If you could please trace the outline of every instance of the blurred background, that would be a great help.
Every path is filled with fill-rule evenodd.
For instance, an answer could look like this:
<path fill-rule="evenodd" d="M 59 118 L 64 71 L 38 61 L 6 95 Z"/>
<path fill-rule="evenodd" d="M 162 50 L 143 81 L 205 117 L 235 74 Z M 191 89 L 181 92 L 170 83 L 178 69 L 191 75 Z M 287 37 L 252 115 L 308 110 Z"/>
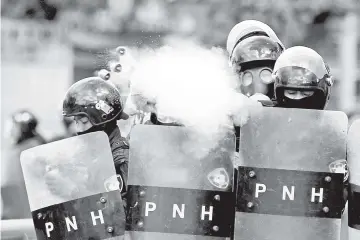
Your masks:
<path fill-rule="evenodd" d="M 235 24 L 243 20 L 252 19 L 263 21 L 272 27 L 286 46 L 302 45 L 310 47 L 319 52 L 329 64 L 337 80 L 328 109 L 344 111 L 351 114 L 356 110 L 360 97 L 359 57 L 358 22 L 360 11 L 356 0 L 183 0 L 93 0 L 89 1 L 75 0 L 1 0 L 1 46 L 2 120 L 11 112 L 19 108 L 29 108 L 40 119 L 42 132 L 47 139 L 63 131 L 60 119 L 61 106 L 59 101 L 69 86 L 75 81 L 85 77 L 92 76 L 95 71 L 106 67 L 109 60 L 108 50 L 123 45 L 138 48 L 146 46 L 156 47 L 160 46 L 173 37 L 187 37 L 198 41 L 205 45 L 225 47 L 227 35 Z M 54 126 L 55 121 L 58 125 Z"/>
<path fill-rule="evenodd" d="M 68 87 L 76 81 L 93 75 L 95 71 L 106 67 L 111 55 L 109 51 L 120 45 L 128 46 L 134 49 L 140 49 L 147 46 L 154 47 L 162 46 L 173 38 L 189 38 L 208 46 L 219 46 L 225 48 L 227 36 L 233 26 L 242 20 L 253 19 L 263 21 L 272 27 L 286 46 L 303 45 L 314 49 L 320 53 L 329 64 L 336 79 L 328 109 L 345 111 L 351 118 L 360 113 L 360 71 L 359 60 L 360 40 L 358 35 L 360 8 L 357 0 L 87 0 L 1 0 L 1 152 L 3 158 L 10 144 L 4 137 L 5 120 L 15 111 L 21 109 L 31 110 L 39 120 L 39 131 L 46 140 L 64 134 L 65 130 L 61 115 L 61 101 Z"/>

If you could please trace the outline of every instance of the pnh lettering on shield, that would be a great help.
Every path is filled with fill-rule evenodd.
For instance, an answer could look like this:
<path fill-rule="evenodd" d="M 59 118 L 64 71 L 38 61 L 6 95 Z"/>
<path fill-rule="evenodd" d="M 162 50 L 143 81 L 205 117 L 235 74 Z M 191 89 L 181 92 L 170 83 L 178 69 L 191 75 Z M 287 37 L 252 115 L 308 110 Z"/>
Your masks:
<path fill-rule="evenodd" d="M 185 204 L 181 204 L 181 209 L 178 204 L 173 204 L 172 209 L 172 218 L 176 218 L 178 217 L 182 219 L 186 218 L 185 217 Z M 205 220 L 205 217 L 208 216 L 208 220 L 211 221 L 212 221 L 213 217 L 213 206 L 209 206 L 208 210 L 207 210 L 205 205 L 202 205 L 201 207 L 201 211 L 200 216 L 199 216 L 201 220 Z M 154 212 L 155 211 L 157 207 L 156 203 L 152 202 L 146 202 L 145 205 L 145 217 L 148 217 L 150 212 Z"/>
<path fill-rule="evenodd" d="M 102 210 L 98 210 L 97 216 L 94 211 L 92 211 L 88 214 L 91 215 L 88 217 L 91 217 L 93 226 L 95 226 L 99 223 L 100 224 L 104 224 L 104 219 L 103 215 Z M 65 217 L 65 221 L 67 230 L 69 232 L 78 230 L 78 228 L 77 221 L 75 216 L 72 216 L 71 219 L 69 217 Z M 54 224 L 51 222 L 46 222 L 45 224 L 46 234 L 49 239 L 51 237 L 51 233 L 54 229 Z"/>
<path fill-rule="evenodd" d="M 235 207 L 235 196 L 233 192 L 178 188 L 130 185 L 129 190 L 135 197 L 128 201 L 129 206 L 132 206 L 128 220 L 129 231 L 157 232 L 171 234 L 184 234 L 208 236 L 214 236 L 229 237 L 232 229 L 234 211 Z"/>
<path fill-rule="evenodd" d="M 336 218 L 341 217 L 341 212 L 344 205 L 343 196 L 343 174 L 324 172 L 315 172 L 277 169 L 246 167 L 239 167 L 238 183 L 237 190 L 237 211 L 258 214 L 280 215 L 291 216 L 315 217 L 326 218 Z"/>
<path fill-rule="evenodd" d="M 291 190 L 290 191 L 288 186 L 283 186 L 282 189 L 282 200 L 287 200 L 294 201 L 295 199 L 295 186 L 291 186 Z M 323 188 L 319 188 L 318 193 L 316 188 L 312 187 L 311 190 L 311 198 L 310 200 L 313 204 L 315 201 L 316 197 L 318 197 L 318 202 L 322 203 L 323 201 L 323 196 L 324 190 Z M 261 193 L 265 193 L 267 190 L 267 186 L 264 184 L 260 183 L 256 183 L 255 188 L 255 198 L 259 198 L 259 194 Z"/>

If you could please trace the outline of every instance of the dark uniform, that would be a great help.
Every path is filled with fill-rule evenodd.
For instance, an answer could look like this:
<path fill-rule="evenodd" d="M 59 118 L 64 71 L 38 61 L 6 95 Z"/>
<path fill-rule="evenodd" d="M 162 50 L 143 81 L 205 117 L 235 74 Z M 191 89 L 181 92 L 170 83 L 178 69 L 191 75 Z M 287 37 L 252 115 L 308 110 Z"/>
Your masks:
<path fill-rule="evenodd" d="M 128 176 L 127 177 L 128 171 L 129 149 L 129 144 L 127 139 L 121 136 L 120 130 L 117 126 L 110 134 L 109 136 L 110 144 L 114 161 L 116 172 L 118 174 L 122 177 L 122 179 L 124 182 L 122 191 L 124 197 L 124 193 L 126 193 L 126 187 Z"/>
<path fill-rule="evenodd" d="M 117 120 L 129 118 L 127 114 L 123 112 L 123 106 L 119 92 L 113 84 L 98 77 L 90 77 L 79 81 L 72 85 L 66 94 L 63 104 L 63 114 L 65 117 L 78 116 L 87 116 L 92 125 L 91 128 L 83 132 L 78 132 L 78 134 L 84 134 L 97 131 L 103 131 L 108 135 L 114 161 L 115 168 L 120 182 L 120 188 L 124 196 L 126 192 L 129 152 L 129 145 L 126 139 L 121 136 L 120 130 L 117 124 Z"/>

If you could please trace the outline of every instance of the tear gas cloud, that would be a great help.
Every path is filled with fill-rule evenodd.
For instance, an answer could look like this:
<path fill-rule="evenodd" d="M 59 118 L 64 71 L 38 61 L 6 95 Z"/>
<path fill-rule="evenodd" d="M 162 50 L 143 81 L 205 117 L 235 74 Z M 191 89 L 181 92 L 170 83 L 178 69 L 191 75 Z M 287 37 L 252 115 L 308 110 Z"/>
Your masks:
<path fill-rule="evenodd" d="M 250 103 L 251 104 L 250 100 L 235 90 L 238 81 L 237 77 L 228 66 L 227 57 L 222 50 L 217 48 L 207 49 L 196 44 L 184 41 L 175 43 L 173 41 L 171 46 L 165 46 L 155 50 L 142 51 L 138 56 L 136 63 L 131 75 L 131 100 L 126 104 L 134 106 L 139 110 L 151 110 L 146 103 L 149 102 L 154 103 L 155 109 L 158 115 L 168 116 L 174 119 L 178 122 L 194 129 L 197 134 L 200 134 L 207 139 L 215 140 L 214 137 L 222 137 L 224 133 L 228 133 L 233 130 L 233 125 L 241 125 L 246 121 L 248 114 L 247 110 Z"/>
<path fill-rule="evenodd" d="M 224 127 L 233 126 L 234 115 L 238 116 L 234 119 L 242 121 L 247 115 L 246 107 L 249 100 L 244 96 L 236 92 L 237 77 L 228 66 L 227 58 L 221 49 L 209 49 L 187 42 L 181 42 L 170 46 L 166 46 L 154 51 L 143 52 L 143 55 L 139 57 L 131 77 L 131 91 L 133 95 L 140 95 L 148 101 L 155 103 L 157 113 L 162 115 L 171 117 L 185 125 L 194 127 L 202 132 L 216 133 Z M 234 124 L 241 124 L 238 121 Z"/>

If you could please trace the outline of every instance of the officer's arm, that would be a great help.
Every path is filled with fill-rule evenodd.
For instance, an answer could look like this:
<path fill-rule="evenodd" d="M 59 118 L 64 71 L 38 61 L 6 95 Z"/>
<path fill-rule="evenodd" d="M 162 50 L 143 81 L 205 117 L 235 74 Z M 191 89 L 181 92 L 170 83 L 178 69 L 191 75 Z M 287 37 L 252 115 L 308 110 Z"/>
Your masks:
<path fill-rule="evenodd" d="M 125 144 L 121 144 L 115 147 L 115 149 L 113 151 L 113 155 L 116 172 L 116 173 L 120 175 L 123 181 L 122 192 L 126 192 L 127 183 L 128 173 L 129 150 L 129 147 L 127 143 Z"/>

